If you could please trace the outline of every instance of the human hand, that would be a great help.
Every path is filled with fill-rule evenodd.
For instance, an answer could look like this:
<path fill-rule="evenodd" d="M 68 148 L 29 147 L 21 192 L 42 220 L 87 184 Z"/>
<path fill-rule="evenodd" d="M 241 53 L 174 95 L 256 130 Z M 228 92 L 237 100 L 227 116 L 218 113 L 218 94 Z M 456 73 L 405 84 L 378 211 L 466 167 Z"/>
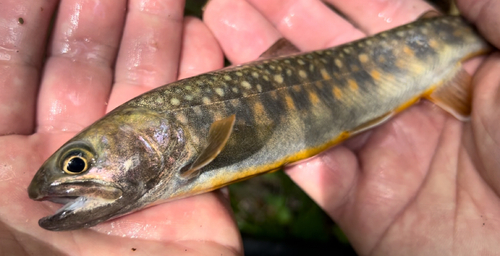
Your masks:
<path fill-rule="evenodd" d="M 54 213 L 61 206 L 50 202 L 34 202 L 28 198 L 26 188 L 39 166 L 60 146 L 77 132 L 123 102 L 141 93 L 183 77 L 221 68 L 223 64 L 223 55 L 216 41 L 202 21 L 191 18 L 183 19 L 183 1 L 176 0 L 160 1 L 86 1 L 82 0 L 46 1 L 13 0 L 2 2 L 0 10 L 0 86 L 0 165 L 0 255 L 125 255 L 129 253 L 135 255 L 185 255 L 202 253 L 214 255 L 241 254 L 241 240 L 226 198 L 219 192 L 209 193 L 154 207 L 105 223 L 93 228 L 68 232 L 53 232 L 41 229 L 37 223 L 40 218 Z M 45 59 L 46 40 L 51 17 L 60 3 Z"/>
<path fill-rule="evenodd" d="M 497 125 L 500 118 L 498 110 L 500 75 L 497 71 L 500 65 L 500 55 L 492 54 L 476 74 L 473 82 L 474 89 L 473 108 L 471 122 L 461 123 L 431 103 L 424 101 L 412 107 L 381 126 L 358 136 L 306 162 L 287 168 L 287 173 L 300 186 L 338 223 L 360 255 L 471 255 L 477 254 L 492 255 L 500 251 L 497 239 L 500 232 L 499 214 L 500 172 L 499 150 L 500 136 Z M 421 0 L 361 1 L 326 0 L 347 16 L 356 27 L 332 11 L 319 1 L 294 1 L 238 0 L 212 0 L 205 13 L 204 20 L 219 41 L 227 57 L 233 62 L 240 63 L 254 59 L 282 35 L 303 50 L 309 50 L 330 47 L 379 32 L 414 20 L 433 7 Z M 500 36 L 498 29 L 500 5 L 499 1 L 481 1 L 463 0 L 458 3 L 465 16 L 478 25 L 480 30 L 496 47 L 500 47 Z"/>

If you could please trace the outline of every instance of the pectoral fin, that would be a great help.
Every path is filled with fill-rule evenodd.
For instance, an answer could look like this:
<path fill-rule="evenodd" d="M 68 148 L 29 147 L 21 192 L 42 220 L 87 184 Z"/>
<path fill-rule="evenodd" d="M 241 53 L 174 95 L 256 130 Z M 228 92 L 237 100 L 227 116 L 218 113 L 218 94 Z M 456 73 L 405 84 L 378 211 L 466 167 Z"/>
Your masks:
<path fill-rule="evenodd" d="M 472 95 L 472 88 L 471 84 L 472 80 L 471 76 L 461 67 L 459 67 L 459 71 L 455 76 L 432 92 L 432 93 L 425 97 L 461 121 L 465 121 L 469 120 L 471 111 Z"/>
<path fill-rule="evenodd" d="M 226 144 L 232 132 L 235 121 L 235 115 L 232 115 L 224 119 L 220 120 L 213 123 L 210 128 L 207 141 L 207 145 L 201 152 L 197 159 L 193 163 L 188 170 L 180 174 L 181 177 L 188 179 L 195 177 L 200 174 L 201 169 L 208 164 L 213 161 L 222 150 Z"/>
<path fill-rule="evenodd" d="M 301 52 L 298 48 L 285 38 L 282 38 L 277 41 L 262 54 L 261 53 L 260 59 L 264 59 L 282 56 L 285 56 Z"/>

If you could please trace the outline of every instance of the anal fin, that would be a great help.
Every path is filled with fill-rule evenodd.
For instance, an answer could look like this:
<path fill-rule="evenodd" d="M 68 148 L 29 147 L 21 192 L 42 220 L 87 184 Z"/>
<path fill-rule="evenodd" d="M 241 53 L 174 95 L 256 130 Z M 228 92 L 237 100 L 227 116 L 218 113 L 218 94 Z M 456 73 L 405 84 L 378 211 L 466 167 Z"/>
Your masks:
<path fill-rule="evenodd" d="M 472 85 L 471 87 L 472 77 L 460 66 L 456 75 L 437 88 L 425 98 L 429 100 L 458 119 L 458 120 L 465 121 L 469 120 L 470 112 L 471 114 L 472 92 Z"/>
<path fill-rule="evenodd" d="M 235 121 L 235 114 L 221 120 L 215 121 L 211 126 L 209 130 L 206 147 L 201 151 L 199 156 L 196 159 L 186 171 L 181 173 L 180 175 L 182 178 L 189 179 L 195 177 L 199 175 L 202 168 L 214 160 L 219 154 L 222 150 L 226 144 L 232 132 Z"/>
<path fill-rule="evenodd" d="M 388 113 L 369 121 L 357 127 L 351 131 L 348 132 L 352 135 L 354 135 L 363 132 L 379 125 L 385 122 L 395 115 L 395 112 L 388 112 Z"/>
<path fill-rule="evenodd" d="M 262 54 L 260 55 L 260 59 L 264 59 L 283 56 L 291 55 L 292 54 L 299 53 L 300 51 L 298 48 L 285 38 L 282 38 L 277 41 Z"/>

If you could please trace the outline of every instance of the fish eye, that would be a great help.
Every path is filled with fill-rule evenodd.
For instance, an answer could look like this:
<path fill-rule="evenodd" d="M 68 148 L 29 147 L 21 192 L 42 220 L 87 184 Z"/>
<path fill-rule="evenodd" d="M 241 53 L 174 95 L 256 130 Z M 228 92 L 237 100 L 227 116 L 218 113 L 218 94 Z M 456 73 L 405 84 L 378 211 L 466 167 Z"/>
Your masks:
<path fill-rule="evenodd" d="M 67 157 L 63 164 L 63 169 L 65 173 L 70 174 L 78 174 L 83 172 L 87 170 L 88 169 L 88 165 L 87 161 L 84 157 L 77 155 L 74 155 Z"/>

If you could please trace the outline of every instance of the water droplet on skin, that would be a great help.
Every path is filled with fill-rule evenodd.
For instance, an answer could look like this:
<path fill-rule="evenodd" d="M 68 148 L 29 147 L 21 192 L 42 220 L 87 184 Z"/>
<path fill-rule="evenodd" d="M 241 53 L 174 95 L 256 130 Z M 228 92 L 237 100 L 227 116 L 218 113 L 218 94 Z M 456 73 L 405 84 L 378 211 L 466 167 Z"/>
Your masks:
<path fill-rule="evenodd" d="M 378 14 L 379 19 L 380 18 L 383 18 L 384 21 L 388 23 L 391 23 L 392 22 L 392 18 L 391 17 L 387 17 L 385 13 L 382 12 Z"/>

